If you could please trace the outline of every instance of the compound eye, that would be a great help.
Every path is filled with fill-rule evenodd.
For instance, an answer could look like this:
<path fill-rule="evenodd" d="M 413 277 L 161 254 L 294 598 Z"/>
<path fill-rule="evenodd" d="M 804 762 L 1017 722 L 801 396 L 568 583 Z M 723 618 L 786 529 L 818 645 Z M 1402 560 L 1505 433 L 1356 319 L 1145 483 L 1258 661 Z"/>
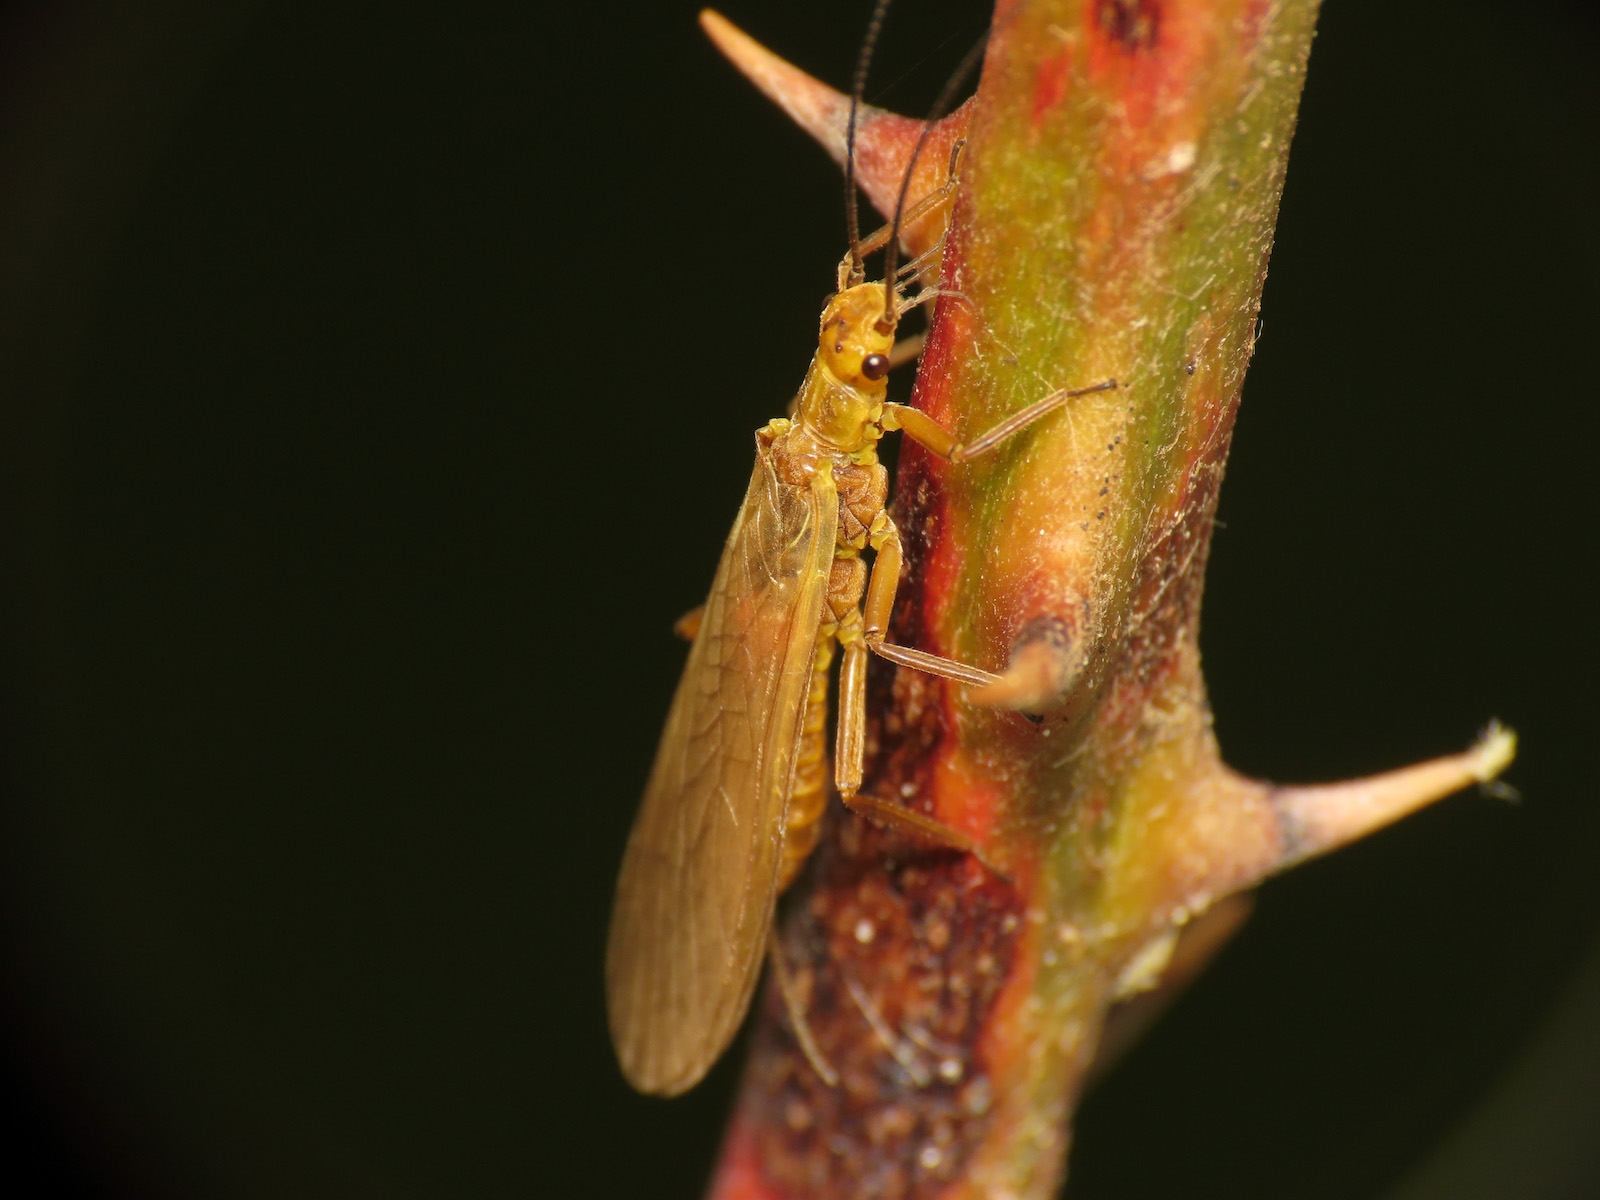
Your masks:
<path fill-rule="evenodd" d="M 890 371 L 890 362 L 888 356 L 881 354 L 871 354 L 863 360 L 861 368 L 862 374 L 871 381 L 877 381 L 883 379 Z"/>

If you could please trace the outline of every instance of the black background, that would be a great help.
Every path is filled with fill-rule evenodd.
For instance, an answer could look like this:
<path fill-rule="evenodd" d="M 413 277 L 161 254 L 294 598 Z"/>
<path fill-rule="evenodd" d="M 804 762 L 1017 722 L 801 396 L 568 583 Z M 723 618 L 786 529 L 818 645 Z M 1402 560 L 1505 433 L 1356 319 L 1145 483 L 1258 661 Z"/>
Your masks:
<path fill-rule="evenodd" d="M 798 383 L 843 235 L 835 170 L 703 45 L 689 6 L 141 1 L 15 5 L 0 14 L 0 489 L 3 739 L 0 1191 L 25 1197 L 694 1196 L 704 1183 L 738 1056 L 686 1099 L 658 1103 L 627 1092 L 606 1043 L 599 964 L 614 869 L 682 654 L 669 622 L 700 599 L 750 465 L 751 435 Z M 1594 776 L 1597 199 L 1596 24 L 1577 5 L 1341 1 L 1322 16 L 1211 567 L 1203 641 L 1221 741 L 1234 766 L 1275 779 L 1336 779 L 1459 748 L 1494 714 L 1523 733 L 1518 806 L 1467 795 L 1266 887 L 1251 927 L 1082 1112 L 1069 1197 L 1572 1198 L 1600 1195 L 1600 818 Z M 869 99 L 920 112 L 982 25 L 972 5 L 907 0 L 892 14 Z M 846 81 L 866 4 L 740 2 L 728 15 L 823 79 Z"/>

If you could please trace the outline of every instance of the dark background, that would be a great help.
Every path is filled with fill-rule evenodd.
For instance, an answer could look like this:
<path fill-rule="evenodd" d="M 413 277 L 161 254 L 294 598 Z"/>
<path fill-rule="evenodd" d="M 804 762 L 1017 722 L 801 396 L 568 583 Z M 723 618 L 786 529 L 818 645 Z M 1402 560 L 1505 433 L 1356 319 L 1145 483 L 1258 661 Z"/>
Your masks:
<path fill-rule="evenodd" d="M 690 3 L 645 6 L 143 0 L 15 5 L 0 12 L 0 785 L 0 1191 L 19 1197 L 696 1196 L 736 1074 L 736 1054 L 690 1097 L 658 1103 L 624 1088 L 604 1034 L 600 960 L 614 870 L 683 652 L 667 628 L 701 597 L 749 468 L 752 433 L 798 384 L 843 237 L 837 173 L 701 42 Z M 1460 748 L 1491 715 L 1523 733 L 1516 806 L 1468 794 L 1265 887 L 1253 924 L 1082 1112 L 1070 1197 L 1550 1200 L 1600 1195 L 1600 815 L 1593 776 L 1596 649 L 1592 588 L 1600 256 L 1595 22 L 1576 4 L 1339 2 L 1322 17 L 1212 562 L 1203 639 L 1221 741 L 1237 768 L 1282 780 L 1341 778 Z M 972 5 L 907 0 L 891 15 L 871 99 L 920 112 L 983 23 Z M 845 82 L 867 5 L 729 0 L 728 15 L 815 74 Z"/>

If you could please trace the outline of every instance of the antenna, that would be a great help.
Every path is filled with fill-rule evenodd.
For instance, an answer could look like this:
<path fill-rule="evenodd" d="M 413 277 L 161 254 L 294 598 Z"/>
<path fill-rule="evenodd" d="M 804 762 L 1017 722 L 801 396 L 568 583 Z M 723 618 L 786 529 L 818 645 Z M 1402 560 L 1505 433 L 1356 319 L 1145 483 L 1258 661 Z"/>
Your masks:
<path fill-rule="evenodd" d="M 859 53 L 852 82 L 846 140 L 845 190 L 847 230 L 851 265 L 848 282 L 851 286 L 865 279 L 859 247 L 859 219 L 856 189 L 854 153 L 859 112 L 869 68 L 890 0 L 877 0 Z"/>
<path fill-rule="evenodd" d="M 919 157 L 936 122 L 948 110 L 957 92 L 980 60 L 988 40 L 988 29 L 970 49 L 944 86 L 929 112 L 904 172 L 896 203 L 889 239 L 885 251 L 884 275 L 885 287 L 885 322 L 891 330 L 896 322 L 895 276 L 899 246 L 899 235 L 910 183 Z M 852 240 L 852 262 L 856 261 Z"/>

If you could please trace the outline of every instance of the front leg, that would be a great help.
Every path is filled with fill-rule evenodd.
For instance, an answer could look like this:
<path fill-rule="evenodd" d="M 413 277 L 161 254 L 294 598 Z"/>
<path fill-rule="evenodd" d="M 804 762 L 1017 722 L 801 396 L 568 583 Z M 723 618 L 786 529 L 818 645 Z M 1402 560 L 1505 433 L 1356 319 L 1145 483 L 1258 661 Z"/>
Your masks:
<path fill-rule="evenodd" d="M 1054 392 L 1000 422 L 968 443 L 960 443 L 951 432 L 920 410 L 895 403 L 885 404 L 883 424 L 884 429 L 897 429 L 937 456 L 956 463 L 969 461 L 992 450 L 1008 438 L 1052 412 L 1070 400 L 1084 395 L 1116 388 L 1117 380 L 1111 379 L 1094 385 Z"/>

